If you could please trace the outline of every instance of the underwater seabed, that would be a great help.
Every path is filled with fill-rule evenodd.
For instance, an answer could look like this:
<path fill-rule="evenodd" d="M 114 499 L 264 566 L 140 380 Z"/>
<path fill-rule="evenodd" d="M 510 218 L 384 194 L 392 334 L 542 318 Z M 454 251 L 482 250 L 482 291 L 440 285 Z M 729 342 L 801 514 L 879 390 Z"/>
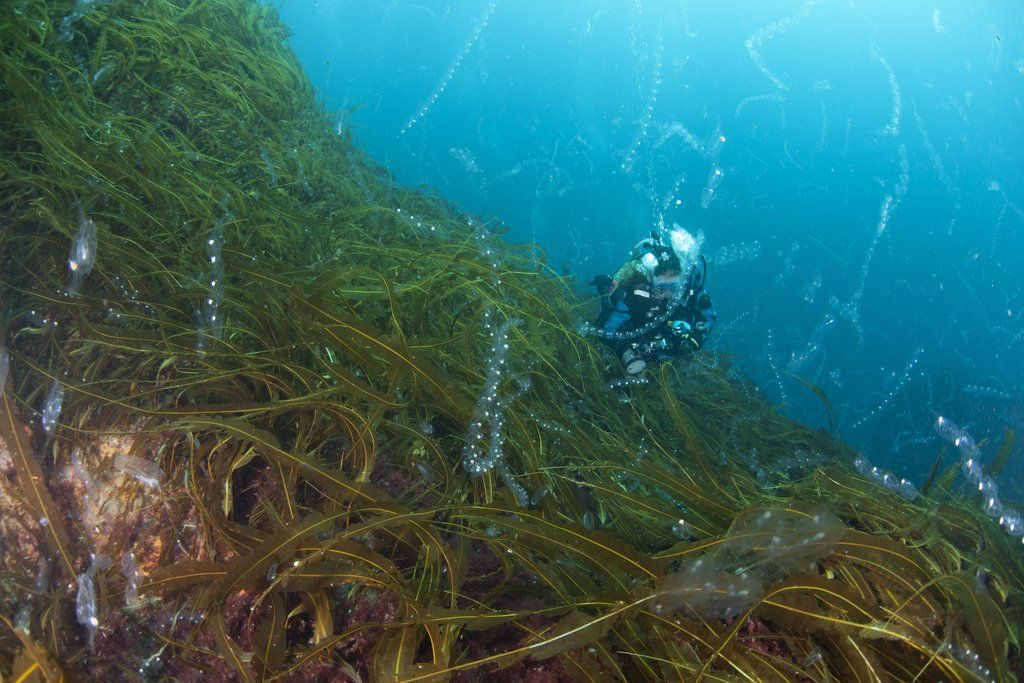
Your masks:
<path fill-rule="evenodd" d="M 318 104 L 272 8 L 254 1 L 17 0 L 0 5 L 0 222 L 2 329 L 0 424 L 0 670 L 6 680 L 610 680 L 1009 681 L 1020 675 L 1024 566 L 1020 539 L 989 516 L 955 449 L 942 452 L 920 495 L 895 487 L 830 436 L 781 417 L 724 358 L 708 356 L 646 375 L 647 383 L 615 387 L 595 342 L 577 331 L 593 307 L 530 255 L 436 198 L 396 186 Z"/>

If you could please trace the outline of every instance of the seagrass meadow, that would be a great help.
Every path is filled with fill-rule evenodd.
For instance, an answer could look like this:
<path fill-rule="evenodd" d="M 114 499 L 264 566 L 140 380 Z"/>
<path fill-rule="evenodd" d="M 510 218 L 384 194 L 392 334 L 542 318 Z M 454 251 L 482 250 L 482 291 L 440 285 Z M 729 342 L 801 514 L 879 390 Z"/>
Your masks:
<path fill-rule="evenodd" d="M 401 187 L 353 145 L 344 116 L 324 111 L 290 49 L 274 8 L 250 0 L 7 0 L 0 7 L 0 330 L 10 369 L 0 382 L 0 674 L 4 680 L 643 681 L 1010 681 L 1024 671 L 1020 646 L 1024 582 L 1021 545 L 989 519 L 961 477 L 955 451 L 941 452 L 920 496 L 902 497 L 853 469 L 853 452 L 828 434 L 786 420 L 722 357 L 709 355 L 647 375 L 647 383 L 609 389 L 615 368 L 579 327 L 595 310 L 526 246 L 504 242 L 495 224 L 468 216 L 426 191 Z M 466 453 L 483 453 L 487 471 L 471 477 Z M 995 473 L 1013 450 L 1007 446 L 987 468 Z"/>

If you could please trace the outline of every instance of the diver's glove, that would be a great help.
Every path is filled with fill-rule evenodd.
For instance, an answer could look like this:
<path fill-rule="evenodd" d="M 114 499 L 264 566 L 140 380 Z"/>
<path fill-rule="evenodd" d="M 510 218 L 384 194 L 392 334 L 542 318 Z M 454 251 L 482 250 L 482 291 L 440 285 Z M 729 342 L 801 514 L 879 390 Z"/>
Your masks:
<path fill-rule="evenodd" d="M 690 324 L 685 321 L 670 321 L 667 323 L 681 346 L 680 351 L 684 353 L 696 351 L 700 346 L 700 342 L 694 335 L 695 330 Z M 700 328 L 700 324 L 698 324 L 698 331 Z"/>
<path fill-rule="evenodd" d="M 614 289 L 615 282 L 609 275 L 602 274 L 595 277 L 590 284 L 595 287 L 599 295 L 605 296 L 611 294 Z"/>
<path fill-rule="evenodd" d="M 692 332 L 692 328 L 690 324 L 685 321 L 669 321 L 667 324 L 674 334 L 682 337 L 690 335 Z"/>

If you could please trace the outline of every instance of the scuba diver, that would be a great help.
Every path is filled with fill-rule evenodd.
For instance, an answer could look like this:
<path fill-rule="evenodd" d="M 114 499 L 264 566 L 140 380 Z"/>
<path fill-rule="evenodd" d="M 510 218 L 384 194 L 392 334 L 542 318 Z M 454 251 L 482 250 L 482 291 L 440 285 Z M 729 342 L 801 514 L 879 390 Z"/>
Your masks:
<path fill-rule="evenodd" d="M 592 282 L 601 296 L 602 311 L 594 325 L 594 333 L 606 343 L 621 360 L 628 375 L 638 375 L 650 364 L 655 365 L 690 356 L 702 346 L 718 318 L 710 296 L 704 289 L 707 274 L 706 259 L 698 253 L 700 244 L 687 232 L 677 226 L 670 234 L 670 243 L 666 245 L 656 233 L 638 243 L 632 250 L 629 261 L 622 266 L 613 277 L 598 275 Z"/>

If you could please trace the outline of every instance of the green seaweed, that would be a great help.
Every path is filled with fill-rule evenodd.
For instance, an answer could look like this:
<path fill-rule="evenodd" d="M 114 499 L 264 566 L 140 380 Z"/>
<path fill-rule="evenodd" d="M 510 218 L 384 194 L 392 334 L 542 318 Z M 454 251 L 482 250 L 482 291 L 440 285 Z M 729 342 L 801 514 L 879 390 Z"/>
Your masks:
<path fill-rule="evenodd" d="M 20 0 L 0 6 L 0 332 L 12 359 L 0 430 L 10 465 L 0 479 L 0 675 L 27 679 L 145 677 L 262 680 L 318 676 L 414 681 L 516 678 L 529 669 L 581 680 L 975 680 L 980 669 L 961 655 L 970 648 L 1003 681 L 1020 672 L 1024 571 L 1019 545 L 953 490 L 957 464 L 933 473 L 924 497 L 907 502 L 854 472 L 848 446 L 782 416 L 722 357 L 701 354 L 693 363 L 666 367 L 621 394 L 603 389 L 612 366 L 598 345 L 578 333 L 577 321 L 595 311 L 529 247 L 504 243 L 501 226 L 468 216 L 430 193 L 401 187 L 354 146 L 343 120 L 324 111 L 290 49 L 274 8 L 254 0 L 97 1 L 74 25 L 70 41 L 57 40 L 71 0 Z M 510 329 L 502 467 L 470 478 L 459 458 L 486 372 L 487 313 L 496 321 L 519 320 Z M 74 578 L 91 566 L 93 553 L 115 559 L 112 568 L 97 570 L 99 630 L 92 651 L 74 615 Z M 66 294 L 66 259 L 80 211 L 99 226 L 95 267 L 74 296 Z M 222 331 L 201 333 L 202 301 L 208 294 L 206 241 L 223 236 Z M 33 416 L 55 378 L 65 384 L 66 400 L 54 438 L 46 439 Z M 117 454 L 151 461 L 166 474 L 159 488 L 150 488 L 114 468 Z M 143 572 L 139 604 L 126 607 L 118 558 L 132 550 Z M 73 465 L 76 450 L 94 482 L 91 493 Z M 816 466 L 791 467 L 796 452 L 814 453 Z"/>
<path fill-rule="evenodd" d="M 1009 462 L 1015 450 L 1016 440 L 1015 431 L 1007 426 L 1004 432 L 1004 436 L 998 452 L 988 467 L 989 475 L 994 477 L 998 476 Z"/>

